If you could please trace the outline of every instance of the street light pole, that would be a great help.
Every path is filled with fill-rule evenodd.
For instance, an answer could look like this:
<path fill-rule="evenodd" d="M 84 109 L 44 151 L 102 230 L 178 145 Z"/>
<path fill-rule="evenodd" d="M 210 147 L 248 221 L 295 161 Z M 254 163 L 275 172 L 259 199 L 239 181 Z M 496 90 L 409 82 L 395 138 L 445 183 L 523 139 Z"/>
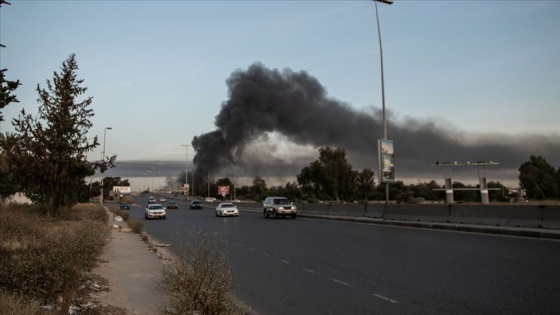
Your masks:
<path fill-rule="evenodd" d="M 181 146 L 186 148 L 186 160 L 185 171 L 186 175 L 185 181 L 185 185 L 188 185 L 188 147 L 191 145 L 181 145 Z M 190 188 L 188 192 L 187 190 L 187 195 L 190 196 Z M 193 179 L 192 181 L 194 186 L 194 173 L 193 175 Z M 194 193 L 194 187 L 192 187 L 193 195 Z"/>
<path fill-rule="evenodd" d="M 158 164 L 158 189 L 161 193 L 161 183 L 160 166 L 164 164 L 162 163 L 156 163 L 157 166 Z"/>
<path fill-rule="evenodd" d="M 106 134 L 107 130 L 112 130 L 112 127 L 105 127 L 104 132 L 103 145 L 102 158 L 102 162 L 105 162 L 105 150 L 106 138 Z M 102 172 L 101 185 L 101 189 L 100 204 L 103 205 L 103 195 L 104 181 L 103 174 Z"/>
<path fill-rule="evenodd" d="M 380 54 L 381 83 L 382 93 L 382 108 L 383 130 L 383 139 L 387 141 L 387 133 L 386 112 L 385 102 L 384 79 L 383 55 L 382 44 L 380 26 L 378 13 L 377 2 L 385 3 L 389 5 L 393 3 L 393 0 L 372 0 L 375 2 L 376 16 L 377 27 L 378 31 L 378 35 Z M 389 183 L 385 182 L 385 203 L 388 204 L 389 202 Z"/>

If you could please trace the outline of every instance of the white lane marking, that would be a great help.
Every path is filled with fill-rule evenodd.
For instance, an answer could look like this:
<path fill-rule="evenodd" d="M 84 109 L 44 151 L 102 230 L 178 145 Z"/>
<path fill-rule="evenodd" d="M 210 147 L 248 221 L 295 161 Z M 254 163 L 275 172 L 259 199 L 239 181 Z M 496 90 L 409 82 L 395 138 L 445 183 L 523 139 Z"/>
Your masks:
<path fill-rule="evenodd" d="M 377 294 L 373 294 L 375 297 L 388 301 L 392 303 L 399 303 L 395 300 L 393 300 L 384 296 Z"/>
<path fill-rule="evenodd" d="M 267 253 L 262 253 L 262 255 L 269 257 L 271 257 L 271 255 Z"/>
<path fill-rule="evenodd" d="M 312 270 L 307 268 L 303 268 L 303 270 L 309 273 L 314 273 L 316 272 Z"/>
<path fill-rule="evenodd" d="M 235 244 L 239 247 L 243 247 L 243 244 L 239 243 Z"/>
<path fill-rule="evenodd" d="M 349 284 L 339 280 L 335 279 L 333 279 L 333 281 L 346 286 L 349 286 Z"/>
<path fill-rule="evenodd" d="M 285 260 L 279 260 L 282 262 L 286 264 L 290 264 L 290 262 Z"/>
<path fill-rule="evenodd" d="M 247 248 L 251 251 L 255 251 L 255 249 L 253 248 Z"/>

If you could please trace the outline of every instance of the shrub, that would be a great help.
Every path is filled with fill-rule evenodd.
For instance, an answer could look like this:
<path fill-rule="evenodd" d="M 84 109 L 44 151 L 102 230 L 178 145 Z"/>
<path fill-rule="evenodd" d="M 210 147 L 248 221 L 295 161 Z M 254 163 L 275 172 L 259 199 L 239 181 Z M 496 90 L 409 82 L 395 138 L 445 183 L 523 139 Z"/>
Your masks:
<path fill-rule="evenodd" d="M 83 272 L 91 270 L 97 264 L 97 258 L 104 248 L 106 227 L 99 214 L 91 214 L 94 219 L 88 218 L 78 221 L 78 216 L 74 211 L 88 210 L 73 210 L 65 214 L 74 219 L 73 221 L 63 220 L 58 220 L 35 213 L 20 211 L 19 206 L 0 213 L 0 292 L 15 292 L 41 299 L 45 302 L 53 301 L 58 295 L 63 295 L 70 291 L 83 276 Z"/>
<path fill-rule="evenodd" d="M 139 234 L 143 232 L 143 222 L 140 221 L 140 220 L 133 218 L 128 218 L 127 223 L 130 228 L 134 233 Z"/>
<path fill-rule="evenodd" d="M 176 314 L 189 314 L 194 313 L 209 314 L 245 314 L 245 308 L 238 303 L 229 292 L 233 285 L 233 279 L 230 272 L 226 257 L 223 251 L 223 241 L 217 234 L 203 233 L 199 231 L 189 235 L 186 242 L 180 248 L 177 259 L 163 270 L 162 285 L 169 294 L 171 307 Z"/>
<path fill-rule="evenodd" d="M 29 301 L 24 296 L 4 292 L 0 292 L 0 315 L 53 315 L 57 312 L 53 310 L 48 310 L 41 308 L 37 302 Z"/>

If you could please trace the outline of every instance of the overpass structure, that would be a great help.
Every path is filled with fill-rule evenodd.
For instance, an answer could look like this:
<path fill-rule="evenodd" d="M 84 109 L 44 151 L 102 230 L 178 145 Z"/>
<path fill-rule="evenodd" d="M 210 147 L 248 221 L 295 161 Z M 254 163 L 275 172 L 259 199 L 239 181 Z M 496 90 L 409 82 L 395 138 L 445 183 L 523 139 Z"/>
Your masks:
<path fill-rule="evenodd" d="M 439 166 L 443 167 L 443 171 L 444 177 L 445 188 L 441 189 L 433 189 L 436 190 L 444 190 L 446 193 L 446 200 L 447 204 L 454 204 L 454 199 L 453 192 L 456 190 L 476 190 L 480 191 L 481 195 L 481 200 L 482 204 L 489 204 L 489 196 L 488 194 L 489 190 L 499 190 L 499 188 L 487 188 L 486 171 L 486 166 L 492 166 L 500 164 L 492 161 L 488 162 L 481 161 L 473 163 L 469 161 L 465 163 L 459 163 L 456 161 L 452 163 L 448 162 L 436 162 L 430 166 Z M 472 166 L 477 167 L 478 172 L 479 188 L 453 188 L 451 175 L 451 171 L 452 167 L 459 167 L 462 166 Z"/>

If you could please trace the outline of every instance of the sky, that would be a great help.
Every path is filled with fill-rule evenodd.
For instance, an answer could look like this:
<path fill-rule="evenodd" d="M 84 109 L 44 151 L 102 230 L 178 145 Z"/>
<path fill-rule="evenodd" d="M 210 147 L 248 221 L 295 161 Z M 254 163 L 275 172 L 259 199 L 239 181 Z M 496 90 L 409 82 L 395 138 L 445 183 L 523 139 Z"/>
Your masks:
<path fill-rule="evenodd" d="M 237 176 L 276 178 L 280 185 L 294 180 L 300 169 L 318 158 L 318 148 L 327 145 L 347 149 L 350 163 L 358 170 L 368 167 L 377 172 L 376 141 L 383 137 L 380 112 L 382 105 L 380 54 L 374 1 L 20 1 L 0 7 L 0 42 L 7 47 L 0 50 L 0 66 L 7 69 L 7 79 L 18 79 L 23 84 L 15 91 L 20 102 L 4 108 L 1 132 L 13 131 L 10 121 L 23 109 L 34 114 L 38 109 L 36 86 L 45 87 L 69 54 L 76 54 L 79 78 L 83 79 L 95 113 L 91 137 L 98 136 L 101 144 L 88 158 L 101 159 L 104 141 L 107 155 L 117 155 L 117 166 L 105 175 L 127 178 L 151 176 L 176 176 L 187 167 L 194 170 L 193 157 L 216 176 L 233 176 L 233 164 L 237 165 Z M 515 185 L 519 166 L 533 154 L 544 156 L 557 170 L 560 165 L 560 1 L 394 1 L 394 5 L 378 4 L 382 43 L 388 139 L 394 139 L 396 180 L 416 181 L 433 179 L 443 181 L 442 170 L 429 166 L 436 161 L 495 161 L 501 164 L 489 171 L 489 180 Z M 251 107 L 257 97 L 243 88 L 251 84 L 262 87 L 268 95 L 278 95 L 277 86 L 254 81 L 279 78 L 276 83 L 290 87 L 279 101 L 260 100 L 258 109 Z M 201 141 L 214 132 L 220 135 L 220 150 L 213 151 Z M 476 170 L 460 170 L 456 176 L 477 181 Z M 282 103 L 281 99 L 293 101 L 301 93 L 310 97 L 297 106 Z M 257 126 L 264 116 L 275 121 L 273 128 Z M 214 151 L 224 156 L 208 164 L 204 163 Z M 248 131 L 234 140 L 230 134 L 237 129 Z M 320 95 L 313 99 L 308 88 L 320 88 Z M 257 70 L 266 74 L 263 78 L 253 74 Z M 246 115 L 240 120 L 230 111 Z M 294 124 L 294 131 L 281 127 Z M 298 82 L 303 76 L 310 85 Z M 194 136 L 202 140 L 193 146 Z M 240 104 L 238 98 L 251 100 Z"/>

